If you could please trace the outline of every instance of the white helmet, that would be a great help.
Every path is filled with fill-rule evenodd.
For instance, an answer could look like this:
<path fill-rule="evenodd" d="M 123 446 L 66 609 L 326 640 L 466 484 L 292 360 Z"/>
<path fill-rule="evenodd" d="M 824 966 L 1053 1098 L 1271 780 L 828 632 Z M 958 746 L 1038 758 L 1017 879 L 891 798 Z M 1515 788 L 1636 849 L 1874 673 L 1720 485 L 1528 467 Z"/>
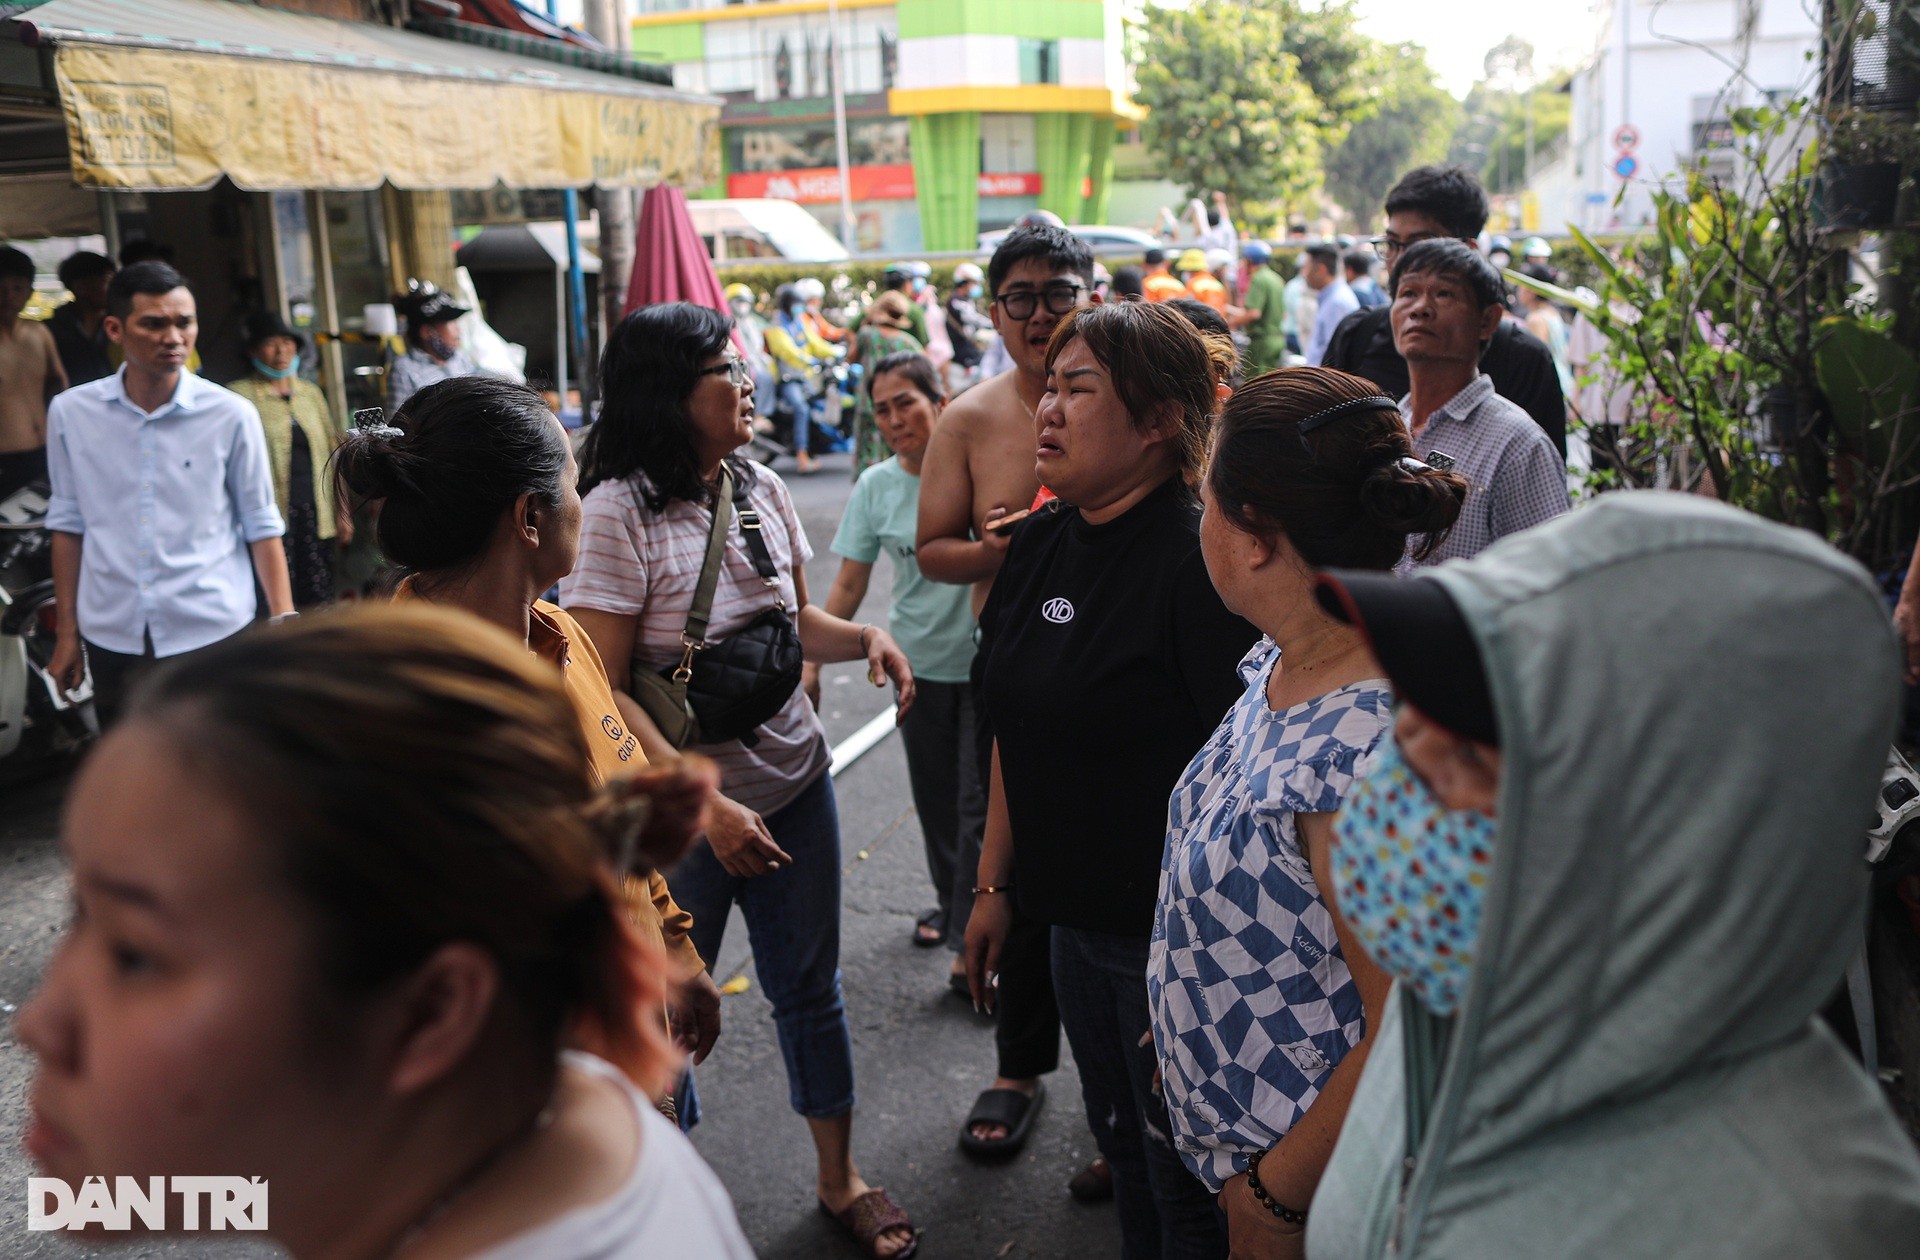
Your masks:
<path fill-rule="evenodd" d="M 1216 248 L 1205 251 L 1205 259 L 1207 267 L 1210 271 L 1218 271 L 1231 265 L 1233 257 L 1230 251 L 1223 249 Z"/>
<path fill-rule="evenodd" d="M 807 302 L 824 299 L 825 293 L 825 286 L 818 278 L 808 277 L 794 282 L 794 289 L 797 295 Z"/>
<path fill-rule="evenodd" d="M 984 274 L 981 268 L 972 262 L 963 262 L 956 266 L 953 273 L 954 284 L 967 283 L 984 283 Z"/>

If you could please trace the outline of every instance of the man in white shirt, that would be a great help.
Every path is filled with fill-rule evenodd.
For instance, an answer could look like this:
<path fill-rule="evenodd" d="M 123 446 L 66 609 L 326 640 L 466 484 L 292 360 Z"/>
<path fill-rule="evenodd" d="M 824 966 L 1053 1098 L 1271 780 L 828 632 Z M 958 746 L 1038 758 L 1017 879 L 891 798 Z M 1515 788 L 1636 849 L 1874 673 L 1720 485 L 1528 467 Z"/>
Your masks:
<path fill-rule="evenodd" d="M 293 615 L 293 603 L 261 419 L 251 403 L 185 369 L 197 337 L 197 307 L 181 275 L 165 263 L 144 262 L 122 269 L 109 286 L 104 329 L 124 355 L 121 371 L 59 394 L 48 411 L 49 507 L 58 626 L 52 673 L 65 689 L 78 687 L 85 662 L 92 665 L 97 712 L 104 724 L 117 717 L 128 690 L 157 661 L 205 648 L 244 629 L 256 618 L 255 576 L 274 619 Z"/>
<path fill-rule="evenodd" d="M 1320 243 L 1306 247 L 1307 264 L 1304 273 L 1306 284 L 1316 294 L 1317 306 L 1312 335 L 1305 354 L 1308 366 L 1320 366 L 1335 330 L 1345 317 L 1359 309 L 1358 298 L 1345 280 L 1341 253 L 1335 245 Z"/>

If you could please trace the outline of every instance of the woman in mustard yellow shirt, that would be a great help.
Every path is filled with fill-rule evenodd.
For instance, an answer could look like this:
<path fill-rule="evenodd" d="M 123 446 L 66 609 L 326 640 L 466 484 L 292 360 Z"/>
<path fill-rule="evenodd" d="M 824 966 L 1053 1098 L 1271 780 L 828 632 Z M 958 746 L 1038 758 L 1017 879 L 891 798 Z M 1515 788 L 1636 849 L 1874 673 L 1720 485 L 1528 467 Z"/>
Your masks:
<path fill-rule="evenodd" d="M 295 606 L 306 608 L 334 599 L 336 544 L 351 541 L 351 521 L 339 514 L 333 478 L 327 471 L 327 462 L 343 436 L 331 417 L 324 394 L 315 384 L 298 376 L 301 359 L 298 335 L 274 311 L 249 315 L 242 330 L 253 371 L 228 387 L 255 405 L 263 426 L 276 499 L 287 528 L 285 545 Z"/>
<path fill-rule="evenodd" d="M 393 418 L 397 426 L 363 426 L 347 439 L 336 457 L 341 479 L 354 495 L 383 502 L 378 525 L 380 548 L 407 573 L 395 597 L 461 608 L 502 627 L 559 669 L 590 749 L 595 775 L 602 783 L 637 776 L 648 761 L 619 714 L 600 658 L 591 641 L 564 610 L 538 597 L 574 566 L 581 514 L 574 463 L 565 431 L 534 390 L 499 378 L 470 375 L 432 384 L 415 393 Z M 633 920 L 643 934 L 661 939 L 681 981 L 670 1015 L 676 1040 L 700 1062 L 720 1033 L 720 995 L 688 935 L 693 919 L 675 904 L 661 875 L 651 871 L 644 881 L 629 878 L 626 891 Z M 694 757 L 645 774 L 642 782 L 657 814 L 698 812 L 717 784 L 717 772 Z"/>

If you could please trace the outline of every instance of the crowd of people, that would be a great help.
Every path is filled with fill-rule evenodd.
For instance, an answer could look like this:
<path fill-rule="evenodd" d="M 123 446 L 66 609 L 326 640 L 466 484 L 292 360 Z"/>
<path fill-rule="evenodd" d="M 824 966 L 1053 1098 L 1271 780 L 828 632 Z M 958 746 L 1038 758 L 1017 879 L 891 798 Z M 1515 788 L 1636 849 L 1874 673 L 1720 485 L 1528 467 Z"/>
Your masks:
<path fill-rule="evenodd" d="M 309 424 L 284 324 L 249 324 L 254 376 L 230 392 L 195 375 L 192 291 L 164 262 L 120 269 L 100 298 L 121 369 L 56 395 L 46 418 L 65 680 L 90 659 L 110 730 L 78 775 L 64 828 L 79 912 L 17 1029 L 37 1061 L 27 1150 L 51 1177 L 207 1166 L 269 1177 L 274 1235 L 294 1254 L 596 1258 L 750 1255 L 725 1190 L 682 1135 L 701 1120 L 695 1071 L 724 1032 L 711 966 L 737 906 L 770 1007 L 790 1097 L 815 1146 L 817 1201 L 868 1257 L 915 1255 L 923 1229 L 855 1160 L 851 1002 L 840 977 L 841 839 L 816 667 L 851 660 L 894 692 L 933 900 L 911 940 L 952 952 L 947 983 L 994 1018 L 995 1061 L 957 1136 L 969 1156 L 1003 1162 L 1025 1148 L 1066 1035 L 1098 1161 L 1070 1172 L 1076 1197 L 1114 1202 L 1125 1258 L 1908 1254 L 1920 1232 L 1920 1160 L 1870 1079 L 1816 1020 L 1854 950 L 1865 893 L 1858 839 L 1895 721 L 1899 653 L 1871 579 L 1818 539 L 1691 496 L 1623 493 L 1572 510 L 1550 324 L 1522 326 L 1479 238 L 1486 197 L 1464 171 L 1423 167 L 1388 195 L 1383 304 L 1349 250 L 1315 247 L 1288 281 L 1252 246 L 1227 261 L 1156 257 L 1102 291 L 1087 243 L 1057 225 L 1019 227 L 959 287 L 1009 366 L 956 389 L 953 328 L 978 349 L 982 332 L 908 265 L 851 328 L 821 318 L 815 290 L 728 295 L 733 315 L 682 302 L 637 309 L 608 334 L 599 413 L 578 450 L 537 392 L 481 374 L 432 379 L 336 441 Z M 812 405 L 784 365 L 841 358 L 858 363 L 863 467 L 831 544 L 841 567 L 822 602 L 809 597 L 810 540 L 782 477 L 750 457 L 770 391 Z M 364 511 L 401 580 L 391 600 L 300 617 L 310 546 Z M 885 623 L 858 620 L 882 552 L 894 572 Z M 1319 299 L 1304 326 L 1293 283 Z"/>

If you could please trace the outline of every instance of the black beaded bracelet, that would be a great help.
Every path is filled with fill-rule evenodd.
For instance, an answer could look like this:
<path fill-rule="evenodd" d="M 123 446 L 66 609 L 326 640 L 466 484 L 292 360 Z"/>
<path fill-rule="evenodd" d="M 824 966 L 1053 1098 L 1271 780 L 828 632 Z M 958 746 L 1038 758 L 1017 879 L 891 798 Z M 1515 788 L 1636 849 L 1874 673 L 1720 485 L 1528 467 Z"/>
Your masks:
<path fill-rule="evenodd" d="M 1268 1209 L 1275 1217 L 1289 1224 L 1305 1225 L 1307 1213 L 1286 1207 L 1271 1197 L 1259 1179 L 1258 1172 L 1259 1163 L 1266 1152 L 1262 1151 L 1254 1154 L 1250 1159 L 1247 1171 L 1248 1187 L 1257 1201 Z"/>

